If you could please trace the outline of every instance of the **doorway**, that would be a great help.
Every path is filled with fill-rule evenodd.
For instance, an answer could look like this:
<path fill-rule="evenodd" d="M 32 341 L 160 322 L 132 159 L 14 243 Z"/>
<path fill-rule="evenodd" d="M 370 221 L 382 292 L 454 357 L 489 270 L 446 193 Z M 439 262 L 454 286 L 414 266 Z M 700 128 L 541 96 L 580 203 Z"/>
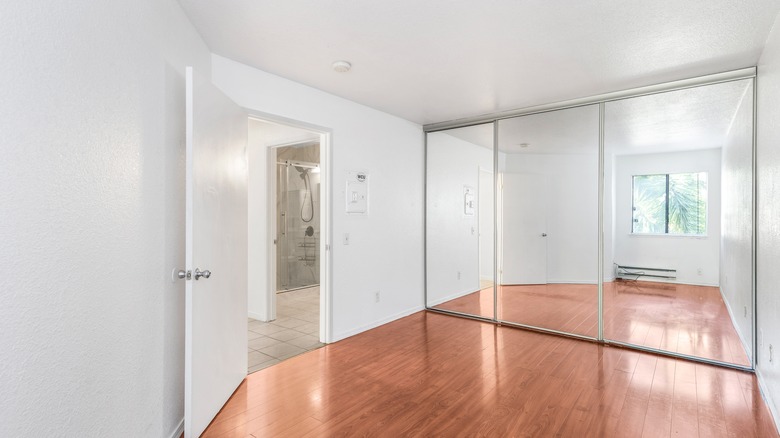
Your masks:
<path fill-rule="evenodd" d="M 315 130 L 303 128 L 296 124 L 250 118 L 247 156 L 249 164 L 248 193 L 249 217 L 248 234 L 249 245 L 248 318 L 247 322 L 248 344 L 248 373 L 255 372 L 296 356 L 323 346 L 326 341 L 327 315 L 327 252 L 324 244 L 327 240 L 328 223 L 326 163 L 328 134 Z"/>

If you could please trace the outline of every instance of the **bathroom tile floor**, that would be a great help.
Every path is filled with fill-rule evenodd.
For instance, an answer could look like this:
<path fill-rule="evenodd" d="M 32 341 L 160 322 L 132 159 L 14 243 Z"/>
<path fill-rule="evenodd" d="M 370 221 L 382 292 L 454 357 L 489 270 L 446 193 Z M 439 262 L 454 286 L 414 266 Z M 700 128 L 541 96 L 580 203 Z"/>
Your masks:
<path fill-rule="evenodd" d="M 319 340 L 319 285 L 314 287 L 287 292 L 277 293 L 277 319 L 270 322 L 264 322 L 250 318 L 248 320 L 248 374 L 265 368 L 302 353 L 319 348 L 324 345 Z"/>

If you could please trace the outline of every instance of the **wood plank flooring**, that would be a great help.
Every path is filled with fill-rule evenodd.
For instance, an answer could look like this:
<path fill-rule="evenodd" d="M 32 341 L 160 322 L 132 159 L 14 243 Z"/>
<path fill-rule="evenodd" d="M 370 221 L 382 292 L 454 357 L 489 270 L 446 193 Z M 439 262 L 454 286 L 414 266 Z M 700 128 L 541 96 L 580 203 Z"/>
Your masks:
<path fill-rule="evenodd" d="M 421 312 L 251 374 L 238 389 L 203 435 L 209 437 L 434 436 L 525 436 L 628 437 L 637 436 L 778 437 L 768 410 L 759 396 L 755 377 L 751 374 L 585 342 L 427 312 Z"/>
<path fill-rule="evenodd" d="M 750 362 L 731 320 L 718 288 L 713 287 L 637 281 L 617 281 L 604 283 L 604 304 L 605 338 L 655 348 L 748 366 Z M 533 285 L 500 286 L 498 290 L 499 319 L 595 337 L 597 332 L 597 286 L 577 284 Z M 435 307 L 493 318 L 493 289 L 487 288 L 442 304 Z"/>

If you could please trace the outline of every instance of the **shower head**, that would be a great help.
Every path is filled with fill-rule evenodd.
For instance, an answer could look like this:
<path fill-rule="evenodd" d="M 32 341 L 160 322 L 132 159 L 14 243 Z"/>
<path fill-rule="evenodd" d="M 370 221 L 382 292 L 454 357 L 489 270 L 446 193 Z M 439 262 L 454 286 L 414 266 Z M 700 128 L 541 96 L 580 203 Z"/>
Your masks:
<path fill-rule="evenodd" d="M 308 173 L 310 169 L 301 167 L 299 166 L 294 166 L 295 168 L 300 174 L 299 176 L 303 179 Z"/>

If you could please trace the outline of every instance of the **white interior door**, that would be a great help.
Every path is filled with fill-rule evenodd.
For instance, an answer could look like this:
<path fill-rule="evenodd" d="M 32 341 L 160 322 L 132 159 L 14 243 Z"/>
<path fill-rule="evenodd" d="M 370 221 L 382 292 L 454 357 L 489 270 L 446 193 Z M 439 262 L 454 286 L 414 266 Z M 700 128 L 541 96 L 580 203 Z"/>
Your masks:
<path fill-rule="evenodd" d="M 547 280 L 546 185 L 545 175 L 517 173 L 504 173 L 502 177 L 503 186 L 502 193 L 502 270 L 501 284 L 507 285 L 516 284 L 545 284 Z"/>
<path fill-rule="evenodd" d="M 189 66 L 186 71 L 186 270 L 190 270 L 192 277 L 186 281 L 185 390 L 185 437 L 197 437 L 201 434 L 247 374 L 247 176 L 246 153 L 248 122 L 247 114 L 209 82 L 198 77 Z M 210 277 L 198 277 L 197 270 L 210 271 Z"/>

